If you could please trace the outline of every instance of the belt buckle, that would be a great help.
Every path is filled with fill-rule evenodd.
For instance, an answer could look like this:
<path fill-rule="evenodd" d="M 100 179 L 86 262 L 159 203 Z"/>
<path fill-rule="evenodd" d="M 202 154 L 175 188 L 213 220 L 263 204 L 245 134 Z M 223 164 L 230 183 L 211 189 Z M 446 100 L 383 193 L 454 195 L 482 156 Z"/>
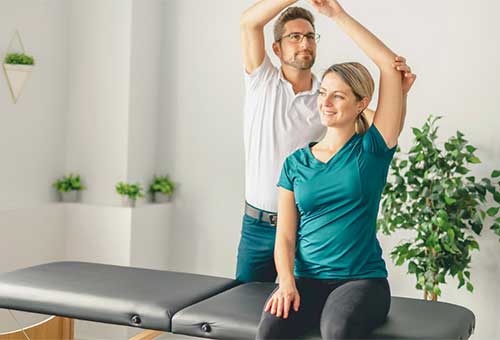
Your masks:
<path fill-rule="evenodd" d="M 270 224 L 274 226 L 276 226 L 277 220 L 277 215 L 269 215 Z"/>

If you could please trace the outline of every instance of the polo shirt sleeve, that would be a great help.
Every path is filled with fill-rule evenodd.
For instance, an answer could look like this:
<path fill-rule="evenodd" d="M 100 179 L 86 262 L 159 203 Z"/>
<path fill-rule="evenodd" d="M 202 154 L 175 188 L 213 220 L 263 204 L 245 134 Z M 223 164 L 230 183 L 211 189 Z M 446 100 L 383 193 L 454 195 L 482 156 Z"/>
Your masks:
<path fill-rule="evenodd" d="M 254 90 L 261 85 L 266 83 L 271 80 L 274 75 L 275 77 L 278 71 L 276 67 L 272 63 L 269 57 L 266 53 L 263 61 L 261 65 L 250 74 L 246 73 L 245 65 L 243 69 L 246 89 L 249 90 Z"/>
<path fill-rule="evenodd" d="M 293 173 L 290 158 L 289 156 L 284 162 L 282 168 L 280 176 L 277 185 L 278 187 L 282 187 L 290 191 L 293 191 Z"/>
<path fill-rule="evenodd" d="M 386 143 L 377 127 L 373 123 L 367 130 L 363 137 L 363 147 L 364 151 L 370 153 L 375 154 L 381 156 L 388 157 L 392 158 L 397 148 L 397 145 L 392 148 L 389 148 Z"/>

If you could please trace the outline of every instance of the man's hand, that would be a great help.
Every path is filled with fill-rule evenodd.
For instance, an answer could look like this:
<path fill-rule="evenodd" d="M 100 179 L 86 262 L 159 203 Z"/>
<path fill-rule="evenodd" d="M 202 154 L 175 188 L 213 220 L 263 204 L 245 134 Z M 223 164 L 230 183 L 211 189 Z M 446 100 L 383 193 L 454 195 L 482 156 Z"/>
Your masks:
<path fill-rule="evenodd" d="M 328 17 L 333 18 L 338 15 L 344 12 L 343 8 L 340 5 L 337 0 L 310 0 L 311 3 L 314 8 L 320 13 Z"/>
<path fill-rule="evenodd" d="M 403 95 L 407 95 L 410 90 L 412 87 L 417 77 L 416 75 L 412 73 L 411 69 L 406 63 L 406 59 L 403 57 L 399 56 L 395 58 L 395 62 L 393 63 L 393 67 L 397 70 L 401 72 L 403 81 L 402 86 Z"/>

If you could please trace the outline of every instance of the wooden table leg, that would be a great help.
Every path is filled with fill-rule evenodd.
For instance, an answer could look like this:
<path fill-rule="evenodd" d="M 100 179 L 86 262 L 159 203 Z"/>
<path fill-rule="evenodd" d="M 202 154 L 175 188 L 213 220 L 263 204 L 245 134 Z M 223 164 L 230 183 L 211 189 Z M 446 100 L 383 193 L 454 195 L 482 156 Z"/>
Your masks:
<path fill-rule="evenodd" d="M 164 332 L 152 330 L 146 330 L 129 339 L 130 340 L 151 340 L 163 334 Z"/>

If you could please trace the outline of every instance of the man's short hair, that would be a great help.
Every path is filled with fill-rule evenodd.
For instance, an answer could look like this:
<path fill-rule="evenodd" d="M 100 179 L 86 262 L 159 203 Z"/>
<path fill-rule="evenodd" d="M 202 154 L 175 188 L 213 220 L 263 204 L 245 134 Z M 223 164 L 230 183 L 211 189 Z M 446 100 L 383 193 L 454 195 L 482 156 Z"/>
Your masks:
<path fill-rule="evenodd" d="M 312 13 L 306 9 L 299 7 L 289 7 L 284 11 L 283 11 L 275 23 L 274 28 L 274 40 L 275 42 L 279 41 L 282 37 L 284 33 L 285 28 L 284 27 L 287 22 L 292 20 L 299 19 L 303 19 L 308 21 L 312 26 L 315 31 L 314 18 Z"/>

